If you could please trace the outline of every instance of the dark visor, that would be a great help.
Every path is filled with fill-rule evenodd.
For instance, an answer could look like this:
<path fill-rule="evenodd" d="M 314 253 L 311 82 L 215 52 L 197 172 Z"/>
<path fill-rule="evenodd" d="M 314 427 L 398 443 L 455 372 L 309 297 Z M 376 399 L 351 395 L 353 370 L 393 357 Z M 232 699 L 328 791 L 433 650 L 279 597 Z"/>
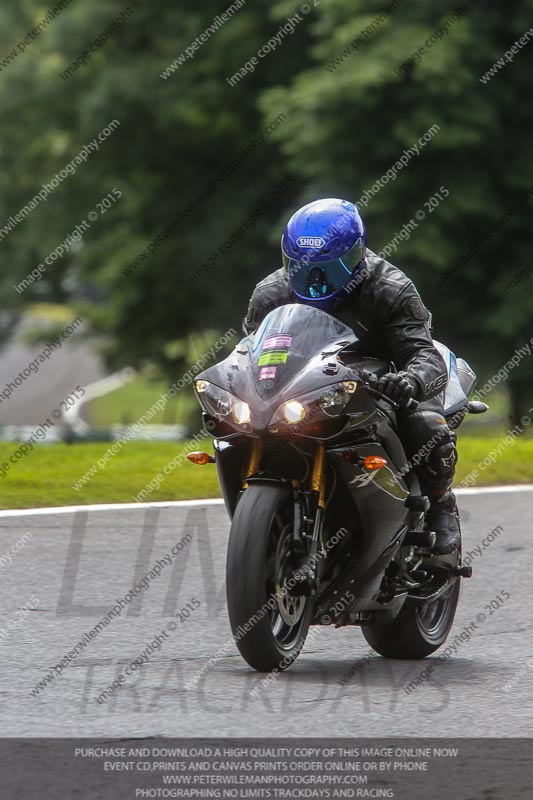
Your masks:
<path fill-rule="evenodd" d="M 299 296 L 312 299 L 320 299 L 330 296 L 344 287 L 349 283 L 355 269 L 360 263 L 363 258 L 364 252 L 362 242 L 358 241 L 350 251 L 340 258 L 329 261 L 317 262 L 310 262 L 304 259 L 298 260 L 292 259 L 283 254 L 283 261 L 292 290 Z"/>

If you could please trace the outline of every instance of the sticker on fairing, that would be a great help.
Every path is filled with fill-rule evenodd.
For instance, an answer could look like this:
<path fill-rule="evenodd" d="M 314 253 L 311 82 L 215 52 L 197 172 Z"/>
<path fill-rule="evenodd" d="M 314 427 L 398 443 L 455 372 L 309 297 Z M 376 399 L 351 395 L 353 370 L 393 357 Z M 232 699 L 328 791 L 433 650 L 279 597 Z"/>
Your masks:
<path fill-rule="evenodd" d="M 263 353 L 260 357 L 258 363 L 259 367 L 267 366 L 285 364 L 288 358 L 288 352 L 280 351 L 270 351 L 272 352 Z"/>
<path fill-rule="evenodd" d="M 272 335 L 266 339 L 263 346 L 263 350 L 277 350 L 286 348 L 290 349 L 293 339 L 292 335 L 278 334 L 280 335 Z"/>
<path fill-rule="evenodd" d="M 259 372 L 259 381 L 273 380 L 276 378 L 278 367 L 274 366 L 275 367 L 262 367 Z"/>

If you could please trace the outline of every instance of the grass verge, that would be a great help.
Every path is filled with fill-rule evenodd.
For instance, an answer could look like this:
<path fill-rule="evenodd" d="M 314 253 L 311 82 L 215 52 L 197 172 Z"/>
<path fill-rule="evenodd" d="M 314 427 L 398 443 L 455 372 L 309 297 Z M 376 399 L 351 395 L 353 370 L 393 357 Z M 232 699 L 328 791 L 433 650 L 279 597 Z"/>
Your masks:
<path fill-rule="evenodd" d="M 145 500 L 160 501 L 219 497 L 220 493 L 215 466 L 210 465 L 203 467 L 196 466 L 184 459 L 165 477 L 162 470 L 186 447 L 186 442 L 129 442 L 78 491 L 73 485 L 101 459 L 111 445 L 104 443 L 35 445 L 32 451 L 14 463 L 9 460 L 20 445 L 12 442 L 0 442 L 0 466 L 6 474 L 0 478 L 1 484 L 0 508 L 27 508 L 79 504 L 133 502 L 134 496 L 140 492 L 160 473 L 163 477 L 160 486 L 147 496 Z M 458 485 L 477 470 L 476 486 L 517 483 L 533 483 L 533 438 L 518 439 L 510 446 L 505 446 L 503 436 L 490 437 L 461 436 L 459 440 L 460 461 L 458 467 L 456 481 Z M 212 440 L 206 440 L 197 447 L 212 452 Z M 491 453 L 495 454 L 493 462 L 480 467 Z"/>

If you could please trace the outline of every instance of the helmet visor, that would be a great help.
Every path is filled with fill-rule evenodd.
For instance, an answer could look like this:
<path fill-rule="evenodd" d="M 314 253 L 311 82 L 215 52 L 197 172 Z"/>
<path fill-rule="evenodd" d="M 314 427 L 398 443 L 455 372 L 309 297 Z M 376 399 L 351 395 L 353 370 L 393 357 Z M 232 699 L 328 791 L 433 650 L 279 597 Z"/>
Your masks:
<path fill-rule="evenodd" d="M 364 254 L 363 242 L 359 240 L 350 251 L 341 258 L 328 261 L 311 261 L 311 257 L 303 257 L 299 260 L 291 259 L 283 252 L 283 261 L 291 287 L 294 293 L 303 298 L 311 300 L 318 300 L 326 298 L 347 286 L 351 279 L 355 270 L 363 260 Z"/>

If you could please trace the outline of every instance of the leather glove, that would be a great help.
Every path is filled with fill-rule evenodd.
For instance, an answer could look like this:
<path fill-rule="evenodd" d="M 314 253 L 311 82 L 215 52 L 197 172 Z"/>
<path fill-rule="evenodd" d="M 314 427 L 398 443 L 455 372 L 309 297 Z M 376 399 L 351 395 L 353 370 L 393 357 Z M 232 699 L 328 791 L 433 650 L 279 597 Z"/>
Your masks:
<path fill-rule="evenodd" d="M 369 383 L 371 387 L 385 395 L 398 405 L 406 407 L 412 405 L 416 405 L 415 398 L 419 390 L 417 382 L 407 372 L 392 373 L 388 373 L 378 379 L 372 374 L 365 370 L 363 378 Z"/>
<path fill-rule="evenodd" d="M 376 385 L 376 389 L 381 392 L 399 405 L 403 406 L 410 405 L 410 401 L 414 399 L 418 390 L 418 386 L 413 378 L 412 378 L 405 372 L 388 373 L 380 378 Z"/>

